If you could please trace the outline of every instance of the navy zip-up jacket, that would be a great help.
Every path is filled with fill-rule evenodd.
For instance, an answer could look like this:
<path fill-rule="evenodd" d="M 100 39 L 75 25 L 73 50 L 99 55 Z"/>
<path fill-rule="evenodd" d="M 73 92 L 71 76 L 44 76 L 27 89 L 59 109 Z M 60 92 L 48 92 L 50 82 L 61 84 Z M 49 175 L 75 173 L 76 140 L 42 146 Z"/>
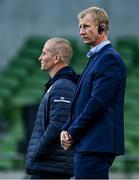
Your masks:
<path fill-rule="evenodd" d="M 73 151 L 66 151 L 61 148 L 60 141 L 60 132 L 62 127 L 67 121 L 70 114 L 70 110 L 76 86 L 77 80 L 78 82 L 78 77 L 75 73 L 72 68 L 68 66 L 63 68 L 51 79 L 49 81 L 46 85 L 46 90 L 43 98 L 40 104 L 37 115 L 35 124 L 28 148 L 26 159 L 26 172 L 29 174 L 44 172 L 55 172 L 64 174 L 68 174 L 73 176 Z"/>

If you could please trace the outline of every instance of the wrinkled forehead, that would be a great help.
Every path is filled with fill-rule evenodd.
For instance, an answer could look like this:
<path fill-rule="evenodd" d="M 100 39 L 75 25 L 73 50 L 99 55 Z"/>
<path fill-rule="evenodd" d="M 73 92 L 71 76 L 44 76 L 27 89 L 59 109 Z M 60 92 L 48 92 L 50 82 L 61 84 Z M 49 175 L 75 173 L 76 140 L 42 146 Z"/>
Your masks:
<path fill-rule="evenodd" d="M 89 23 L 90 24 L 94 24 L 95 22 L 93 17 L 92 14 L 89 13 L 83 16 L 83 17 L 79 19 L 79 25 L 82 24 L 86 23 L 84 24 L 88 23 L 87 24 Z"/>

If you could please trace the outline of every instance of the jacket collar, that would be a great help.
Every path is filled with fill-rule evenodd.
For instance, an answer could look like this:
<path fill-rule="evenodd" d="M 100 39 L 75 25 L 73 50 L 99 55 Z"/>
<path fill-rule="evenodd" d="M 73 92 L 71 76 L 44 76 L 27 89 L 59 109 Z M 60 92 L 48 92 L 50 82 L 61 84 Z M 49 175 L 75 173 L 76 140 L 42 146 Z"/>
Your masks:
<path fill-rule="evenodd" d="M 65 78 L 70 80 L 77 84 L 79 77 L 80 76 L 76 74 L 72 67 L 68 66 L 67 66 L 63 68 L 58 71 L 53 78 L 48 79 L 50 80 L 45 84 L 45 93 L 53 83 L 59 79 Z"/>

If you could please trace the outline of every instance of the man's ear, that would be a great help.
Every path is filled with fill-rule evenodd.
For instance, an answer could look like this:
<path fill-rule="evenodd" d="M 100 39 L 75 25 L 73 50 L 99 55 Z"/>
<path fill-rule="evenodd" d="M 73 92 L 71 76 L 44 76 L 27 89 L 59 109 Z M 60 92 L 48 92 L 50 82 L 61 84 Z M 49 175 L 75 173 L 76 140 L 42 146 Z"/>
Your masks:
<path fill-rule="evenodd" d="M 58 63 L 60 59 L 60 55 L 58 53 L 57 55 L 56 53 L 55 58 L 54 64 Z"/>

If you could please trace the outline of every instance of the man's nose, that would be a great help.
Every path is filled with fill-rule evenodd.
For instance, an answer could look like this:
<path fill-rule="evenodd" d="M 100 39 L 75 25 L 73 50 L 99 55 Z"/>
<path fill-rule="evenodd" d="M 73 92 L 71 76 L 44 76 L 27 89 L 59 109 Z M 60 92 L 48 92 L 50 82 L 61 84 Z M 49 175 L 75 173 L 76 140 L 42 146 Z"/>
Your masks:
<path fill-rule="evenodd" d="M 40 62 L 42 58 L 42 55 L 40 55 L 38 59 Z"/>
<path fill-rule="evenodd" d="M 81 28 L 80 31 L 80 35 L 84 35 L 85 33 L 84 29 Z"/>

